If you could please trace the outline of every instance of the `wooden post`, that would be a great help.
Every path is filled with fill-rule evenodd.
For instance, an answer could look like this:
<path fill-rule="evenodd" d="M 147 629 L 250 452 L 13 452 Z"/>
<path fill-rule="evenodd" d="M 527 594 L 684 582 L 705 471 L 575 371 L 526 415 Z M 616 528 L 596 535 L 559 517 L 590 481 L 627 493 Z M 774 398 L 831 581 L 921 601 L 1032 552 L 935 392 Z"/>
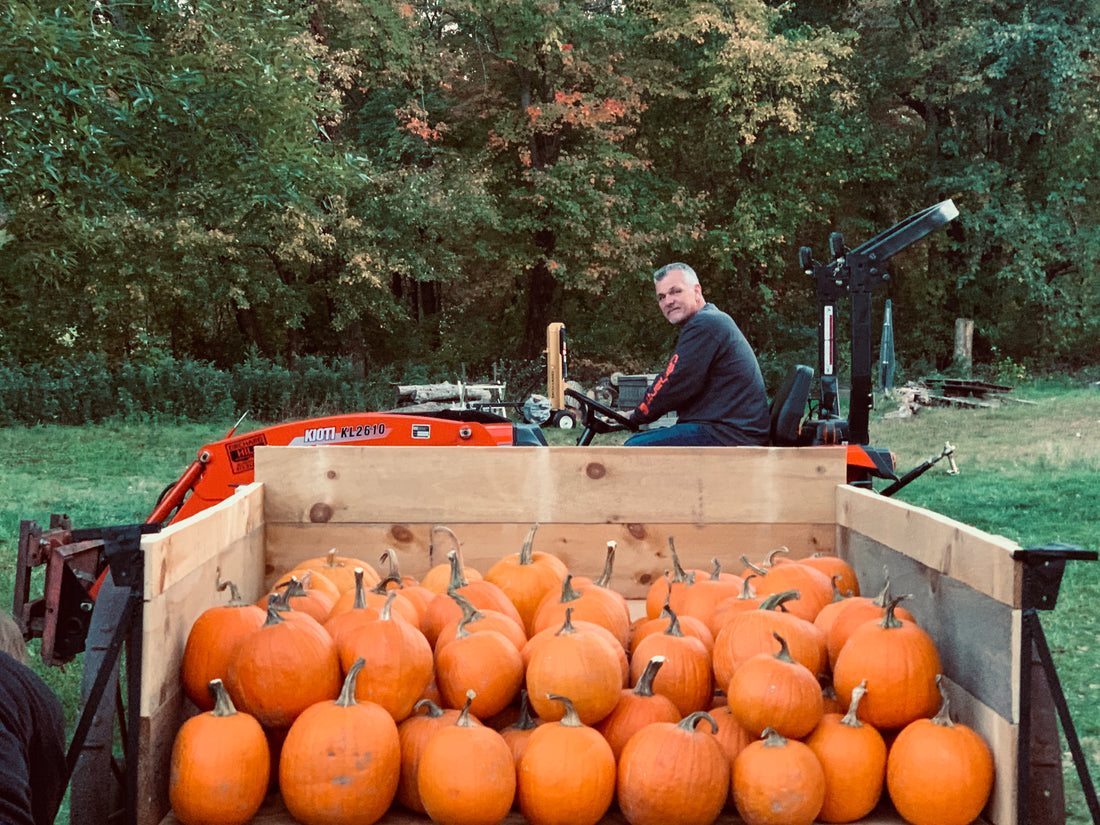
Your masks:
<path fill-rule="evenodd" d="M 957 318 L 955 328 L 955 339 L 953 363 L 957 367 L 961 367 L 964 372 L 964 377 L 969 378 L 972 374 L 972 365 L 973 319 Z"/>

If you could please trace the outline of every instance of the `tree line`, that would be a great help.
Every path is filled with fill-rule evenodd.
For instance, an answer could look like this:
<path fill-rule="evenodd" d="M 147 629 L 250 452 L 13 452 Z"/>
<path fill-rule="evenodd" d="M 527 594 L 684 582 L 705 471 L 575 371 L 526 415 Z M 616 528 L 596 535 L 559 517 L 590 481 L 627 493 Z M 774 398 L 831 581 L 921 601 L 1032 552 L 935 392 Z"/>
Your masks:
<path fill-rule="evenodd" d="M 537 359 L 549 321 L 565 321 L 576 362 L 601 370 L 645 371 L 661 361 L 674 334 L 653 307 L 651 271 L 664 262 L 685 260 L 699 271 L 707 297 L 734 315 L 767 364 L 816 360 L 815 286 L 797 264 L 800 245 L 826 258 L 829 232 L 840 231 L 852 247 L 914 212 L 951 197 L 960 218 L 894 258 L 875 307 L 891 298 L 898 362 L 912 370 L 947 368 L 956 317 L 975 319 L 975 358 L 986 363 L 1074 369 L 1100 360 L 1099 226 L 1097 1 L 765 0 L 271 0 L 10 0 L 0 19 L 0 357 L 12 364 L 44 363 L 91 351 L 112 362 L 164 356 L 205 361 L 226 369 L 258 356 L 291 366 L 304 357 L 346 360 L 359 374 L 403 364 L 444 371 L 483 370 L 503 358 Z"/>

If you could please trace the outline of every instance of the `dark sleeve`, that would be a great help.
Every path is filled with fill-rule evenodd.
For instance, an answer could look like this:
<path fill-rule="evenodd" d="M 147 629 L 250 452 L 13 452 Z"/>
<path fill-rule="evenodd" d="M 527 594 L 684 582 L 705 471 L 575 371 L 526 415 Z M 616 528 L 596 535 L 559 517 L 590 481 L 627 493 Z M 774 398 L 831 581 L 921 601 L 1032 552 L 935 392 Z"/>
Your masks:
<path fill-rule="evenodd" d="M 678 340 L 675 352 L 665 370 L 655 380 L 636 409 L 631 414 L 632 420 L 638 423 L 650 423 L 679 408 L 703 390 L 708 372 L 717 350 L 718 342 L 702 325 L 690 324 L 685 326 Z"/>

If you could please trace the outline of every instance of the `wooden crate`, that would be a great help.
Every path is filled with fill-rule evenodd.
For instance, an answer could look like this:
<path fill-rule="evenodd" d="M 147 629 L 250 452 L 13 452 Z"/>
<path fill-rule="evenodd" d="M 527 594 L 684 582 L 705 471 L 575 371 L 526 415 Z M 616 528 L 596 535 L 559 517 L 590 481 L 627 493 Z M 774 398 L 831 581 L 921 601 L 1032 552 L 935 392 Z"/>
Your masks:
<path fill-rule="evenodd" d="M 742 554 L 756 561 L 776 546 L 787 546 L 795 558 L 832 550 L 853 563 L 867 592 L 880 588 L 887 565 L 894 592 L 914 594 L 907 604 L 940 645 L 955 718 L 981 731 L 995 752 L 997 774 L 994 793 L 982 819 L 992 825 L 1017 825 L 1015 791 L 1019 708 L 1021 568 L 1011 557 L 1016 544 L 924 510 L 845 485 L 845 448 L 734 448 L 627 450 L 617 447 L 504 448 L 344 447 L 261 447 L 256 453 L 256 481 L 222 504 L 144 540 L 146 589 L 142 683 L 139 823 L 175 823 L 167 804 L 168 759 L 174 734 L 191 709 L 180 688 L 179 665 L 188 630 L 195 617 L 211 603 L 216 577 L 233 579 L 247 598 L 256 598 L 293 564 L 331 549 L 373 562 L 386 550 L 396 551 L 403 572 L 420 576 L 430 568 L 429 537 L 432 526 L 445 523 L 459 537 L 466 563 L 483 570 L 503 555 L 518 550 L 531 524 L 540 524 L 535 548 L 556 553 L 579 575 L 599 575 L 608 539 L 618 542 L 613 585 L 631 599 L 641 599 L 650 583 L 670 567 L 670 535 L 684 566 L 709 568 L 713 556 L 738 573 Z M 279 825 L 292 822 L 275 797 L 254 821 Z M 389 825 L 429 822 L 396 808 L 381 821 Z M 897 815 L 886 809 L 866 818 L 865 823 L 899 823 Z M 607 823 L 625 821 L 613 810 Z M 740 821 L 728 813 L 721 823 Z"/>

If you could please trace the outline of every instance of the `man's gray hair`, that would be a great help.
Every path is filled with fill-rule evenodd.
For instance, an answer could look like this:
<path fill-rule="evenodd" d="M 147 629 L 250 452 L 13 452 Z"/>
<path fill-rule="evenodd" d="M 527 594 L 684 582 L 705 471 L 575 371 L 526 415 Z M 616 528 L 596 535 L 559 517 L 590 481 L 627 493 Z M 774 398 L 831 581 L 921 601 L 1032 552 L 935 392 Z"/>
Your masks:
<path fill-rule="evenodd" d="M 699 279 L 695 271 L 688 264 L 676 262 L 668 264 L 663 266 L 654 273 L 653 280 L 655 284 L 658 283 L 673 271 L 680 271 L 684 273 L 684 280 L 686 285 L 695 285 L 700 283 Z"/>

